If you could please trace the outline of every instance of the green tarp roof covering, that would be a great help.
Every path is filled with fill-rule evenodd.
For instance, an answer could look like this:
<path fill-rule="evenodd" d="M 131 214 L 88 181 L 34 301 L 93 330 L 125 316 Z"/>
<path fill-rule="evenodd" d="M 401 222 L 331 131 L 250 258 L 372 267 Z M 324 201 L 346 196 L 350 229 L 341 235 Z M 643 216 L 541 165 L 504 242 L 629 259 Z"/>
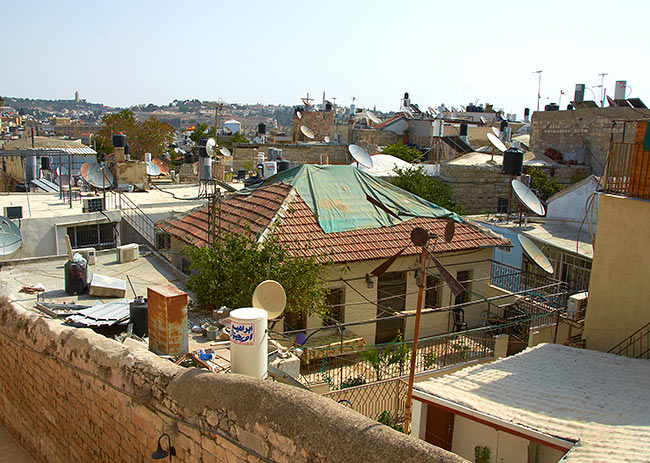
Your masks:
<path fill-rule="evenodd" d="M 315 215 L 319 224 L 325 233 L 330 233 L 395 225 L 415 217 L 446 218 L 459 222 L 463 221 L 459 215 L 386 182 L 378 179 L 352 166 L 338 165 L 327 166 L 313 165 L 302 165 L 274 175 L 256 187 L 278 182 L 293 186 Z M 398 220 L 366 199 L 366 194 L 378 201 L 399 216 Z"/>

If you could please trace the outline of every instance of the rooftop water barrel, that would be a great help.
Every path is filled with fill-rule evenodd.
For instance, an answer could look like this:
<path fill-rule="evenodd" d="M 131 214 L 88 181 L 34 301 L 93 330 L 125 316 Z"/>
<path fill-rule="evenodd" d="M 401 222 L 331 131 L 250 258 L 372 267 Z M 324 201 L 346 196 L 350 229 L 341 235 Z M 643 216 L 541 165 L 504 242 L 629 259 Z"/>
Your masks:
<path fill-rule="evenodd" d="M 267 332 L 268 314 L 266 310 L 248 307 L 234 310 L 230 313 L 231 363 L 231 372 L 241 374 L 260 379 L 266 378 L 268 370 L 268 336 Z"/>
<path fill-rule="evenodd" d="M 208 157 L 199 157 L 199 180 L 205 181 L 212 180 L 212 158 Z"/>
<path fill-rule="evenodd" d="M 144 158 L 145 162 L 151 162 L 152 158 L 152 154 L 150 153 L 144 153 Z"/>
<path fill-rule="evenodd" d="M 50 170 L 50 158 L 47 156 L 43 156 L 40 158 L 41 164 L 41 170 Z"/>
<path fill-rule="evenodd" d="M 33 180 L 37 178 L 37 159 L 35 155 L 27 155 L 25 158 L 25 180 L 28 185 Z"/>
<path fill-rule="evenodd" d="M 184 163 L 187 164 L 191 164 L 194 162 L 193 159 L 193 154 L 190 152 L 186 152 L 184 156 Z"/>
<path fill-rule="evenodd" d="M 64 266 L 64 287 L 66 295 L 80 295 L 86 293 L 87 283 L 87 265 L 84 261 L 79 262 L 69 261 Z"/>
<path fill-rule="evenodd" d="M 122 133 L 116 133 L 112 135 L 112 139 L 113 147 L 122 147 L 122 148 L 126 146 L 126 135 Z"/>
<path fill-rule="evenodd" d="M 258 133 L 261 134 L 266 134 L 266 124 L 264 123 L 259 123 L 258 126 Z"/>
<path fill-rule="evenodd" d="M 465 138 L 468 134 L 468 124 L 464 122 L 460 124 L 460 136 L 465 136 Z"/>
<path fill-rule="evenodd" d="M 515 148 L 508 148 L 503 154 L 503 173 L 507 175 L 517 176 L 521 175 L 523 166 L 523 160 L 524 154 L 522 150 Z"/>
<path fill-rule="evenodd" d="M 149 350 L 159 355 L 169 355 L 174 356 L 188 353 L 188 324 L 187 293 L 171 285 L 155 285 L 147 288 Z"/>
<path fill-rule="evenodd" d="M 198 145 L 199 151 L 199 156 L 202 157 L 208 157 L 208 152 L 207 154 L 206 146 L 208 139 L 206 138 L 201 138 Z"/>
<path fill-rule="evenodd" d="M 140 296 L 130 303 L 130 321 L 133 325 L 133 333 L 140 337 L 146 336 L 148 332 L 148 306 L 146 298 Z"/>

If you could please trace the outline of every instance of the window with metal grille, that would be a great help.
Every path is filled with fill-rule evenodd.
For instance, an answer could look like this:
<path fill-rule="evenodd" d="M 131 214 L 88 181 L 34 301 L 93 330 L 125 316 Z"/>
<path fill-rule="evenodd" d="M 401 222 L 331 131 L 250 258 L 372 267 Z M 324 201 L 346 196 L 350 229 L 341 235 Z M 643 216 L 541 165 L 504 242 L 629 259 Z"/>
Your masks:
<path fill-rule="evenodd" d="M 326 298 L 326 304 L 329 312 L 328 316 L 323 318 L 323 326 L 326 326 L 344 322 L 344 315 L 343 306 L 345 299 L 345 288 L 334 288 L 329 290 L 329 292 Z"/>
<path fill-rule="evenodd" d="M 426 308 L 436 308 L 441 306 L 441 290 L 442 280 L 432 275 L 428 275 L 426 280 L 426 284 L 425 303 Z"/>
<path fill-rule="evenodd" d="M 92 247 L 98 250 L 111 248 L 115 248 L 115 240 L 113 226 L 112 222 L 111 223 L 96 224 L 72 227 L 67 227 L 67 235 L 69 236 L 72 248 L 83 248 Z"/>
<path fill-rule="evenodd" d="M 457 271 L 457 281 L 467 290 L 462 293 L 455 298 L 455 304 L 460 304 L 471 301 L 471 294 L 467 291 L 471 291 L 472 270 L 466 270 L 464 271 Z"/>
<path fill-rule="evenodd" d="M 497 198 L 497 213 L 507 213 L 508 211 L 508 198 Z"/>

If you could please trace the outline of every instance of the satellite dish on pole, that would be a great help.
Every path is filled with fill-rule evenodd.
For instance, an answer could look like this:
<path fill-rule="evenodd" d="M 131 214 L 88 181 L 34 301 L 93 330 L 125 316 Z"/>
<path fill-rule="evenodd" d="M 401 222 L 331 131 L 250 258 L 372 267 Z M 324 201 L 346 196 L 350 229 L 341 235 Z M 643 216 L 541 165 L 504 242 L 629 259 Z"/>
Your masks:
<path fill-rule="evenodd" d="M 147 175 L 152 176 L 158 176 L 161 174 L 161 170 L 159 166 L 150 161 L 146 161 L 146 171 Z"/>
<path fill-rule="evenodd" d="M 274 280 L 267 280 L 260 283 L 255 289 L 252 296 L 252 307 L 259 308 L 268 311 L 268 319 L 274 319 L 280 317 L 286 306 L 286 294 L 284 289 L 281 284 Z"/>
<path fill-rule="evenodd" d="M 80 173 L 83 179 L 90 185 L 99 189 L 111 188 L 113 184 L 113 177 L 111 172 L 104 166 L 100 165 L 95 162 L 89 162 L 82 165 L 80 169 Z M 147 171 L 150 169 L 147 165 Z M 156 175 L 160 175 L 159 171 Z"/>
<path fill-rule="evenodd" d="M 500 130 L 495 127 L 491 127 L 492 131 L 497 138 L 499 138 L 501 137 L 501 133 Z"/>
<path fill-rule="evenodd" d="M 230 150 L 226 147 L 221 147 L 220 146 L 219 151 L 223 156 L 231 156 L 231 154 Z"/>
<path fill-rule="evenodd" d="M 215 139 L 213 138 L 209 138 L 206 143 L 205 148 L 208 155 L 208 156 L 212 157 L 215 155 L 216 151 L 216 146 L 217 144 Z"/>
<path fill-rule="evenodd" d="M 373 168 L 373 162 L 366 150 L 359 146 L 354 144 L 350 144 L 348 148 L 351 155 L 359 165 L 362 165 L 368 168 Z"/>
<path fill-rule="evenodd" d="M 301 132 L 308 138 L 310 139 L 314 139 L 315 136 L 313 132 L 309 127 L 302 125 L 300 128 Z"/>
<path fill-rule="evenodd" d="M 455 223 L 453 220 L 449 220 L 451 221 L 448 221 L 445 227 L 445 233 L 444 238 L 447 243 L 451 242 L 455 234 Z"/>
<path fill-rule="evenodd" d="M 20 229 L 10 220 L 6 217 L 0 216 L 0 255 L 9 255 L 18 250 L 21 246 L 23 241 Z"/>
<path fill-rule="evenodd" d="M 492 145 L 500 151 L 504 153 L 507 149 L 504 143 L 497 137 L 493 134 L 488 132 L 487 136 L 488 140 L 492 143 Z"/>
<path fill-rule="evenodd" d="M 377 124 L 381 123 L 381 121 L 373 112 L 369 111 L 367 111 L 367 116 L 373 123 Z"/>
<path fill-rule="evenodd" d="M 554 270 L 552 265 L 544 253 L 527 237 L 522 234 L 518 234 L 517 237 L 520 243 L 525 254 L 537 265 L 546 272 L 550 274 L 554 274 Z"/>
<path fill-rule="evenodd" d="M 534 193 L 526 185 L 519 181 L 514 178 L 511 183 L 514 192 L 518 199 L 530 210 L 536 214 L 542 216 L 545 214 L 545 210 L 544 206 Z"/>

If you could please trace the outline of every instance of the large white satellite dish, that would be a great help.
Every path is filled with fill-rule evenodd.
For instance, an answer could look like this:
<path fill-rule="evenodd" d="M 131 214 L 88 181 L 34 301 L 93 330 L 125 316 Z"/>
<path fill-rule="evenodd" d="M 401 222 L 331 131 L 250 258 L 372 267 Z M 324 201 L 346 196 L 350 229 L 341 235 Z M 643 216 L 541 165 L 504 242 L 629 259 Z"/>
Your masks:
<path fill-rule="evenodd" d="M 274 319 L 279 317 L 285 309 L 286 303 L 286 294 L 284 289 L 281 284 L 274 280 L 267 280 L 260 283 L 255 289 L 252 296 L 252 307 L 259 308 L 268 311 L 268 319 Z"/>
<path fill-rule="evenodd" d="M 493 134 L 488 132 L 487 137 L 488 139 L 495 148 L 504 153 L 507 149 L 504 143 L 497 137 Z"/>
<path fill-rule="evenodd" d="M 159 166 L 150 161 L 146 161 L 146 171 L 147 175 L 152 176 L 157 176 L 161 175 L 161 170 Z"/>
<path fill-rule="evenodd" d="M 527 237 L 522 234 L 518 234 L 517 237 L 521 245 L 523 250 L 528 257 L 537 265 L 546 272 L 550 274 L 554 274 L 554 270 L 552 265 L 544 253 Z"/>
<path fill-rule="evenodd" d="M 220 149 L 219 147 L 219 152 L 224 156 L 231 156 L 231 154 L 230 150 L 226 147 L 221 147 Z"/>
<path fill-rule="evenodd" d="M 308 138 L 312 140 L 315 136 L 313 132 L 309 127 L 302 125 L 300 128 L 301 132 Z"/>
<path fill-rule="evenodd" d="M 208 155 L 208 156 L 213 157 L 215 154 L 216 150 L 216 146 L 217 144 L 215 139 L 213 138 L 209 138 L 206 143 L 205 148 Z"/>
<path fill-rule="evenodd" d="M 21 246 L 23 241 L 22 238 L 22 234 L 20 230 L 12 221 L 5 217 L 0 216 L 0 255 L 9 255 L 18 250 Z"/>
<path fill-rule="evenodd" d="M 351 144 L 348 148 L 351 155 L 359 165 L 362 165 L 368 168 L 373 168 L 373 163 L 372 159 L 365 149 L 355 144 Z"/>
<path fill-rule="evenodd" d="M 373 123 L 377 124 L 381 123 L 381 121 L 373 112 L 369 111 L 367 111 L 367 116 Z"/>
<path fill-rule="evenodd" d="M 526 185 L 519 181 L 514 178 L 511 183 L 513 190 L 515 194 L 522 203 L 530 210 L 536 214 L 543 216 L 545 213 L 545 209 L 542 203 L 532 191 Z"/>
<path fill-rule="evenodd" d="M 500 138 L 501 137 L 501 133 L 500 130 L 495 127 L 491 127 L 492 131 L 496 137 Z"/>
<path fill-rule="evenodd" d="M 113 183 L 113 177 L 111 172 L 104 166 L 99 165 L 95 162 L 89 162 L 82 165 L 80 169 L 80 173 L 83 179 L 90 185 L 96 188 L 103 189 L 112 187 Z M 156 166 L 159 171 L 158 176 L 160 173 L 160 169 Z"/>

